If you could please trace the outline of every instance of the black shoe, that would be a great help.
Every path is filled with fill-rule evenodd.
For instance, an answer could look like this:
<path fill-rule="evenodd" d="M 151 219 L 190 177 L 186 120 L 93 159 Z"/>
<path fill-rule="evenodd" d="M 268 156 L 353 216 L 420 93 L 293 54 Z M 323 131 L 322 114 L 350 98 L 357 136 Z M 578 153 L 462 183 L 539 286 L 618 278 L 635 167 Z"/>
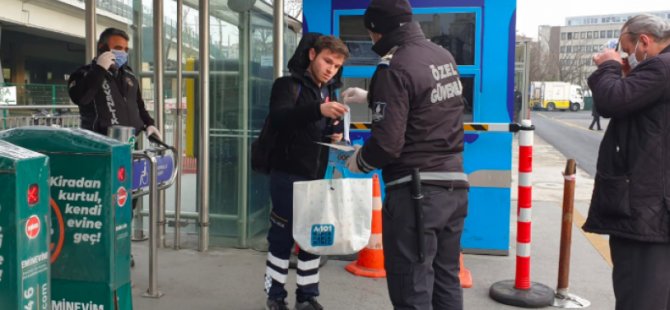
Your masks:
<path fill-rule="evenodd" d="M 306 301 L 302 302 L 296 304 L 294 309 L 297 310 L 321 310 L 324 308 L 317 302 L 316 298 L 311 298 Z"/>
<path fill-rule="evenodd" d="M 288 305 L 284 299 L 268 299 L 266 303 L 266 310 L 289 310 Z"/>

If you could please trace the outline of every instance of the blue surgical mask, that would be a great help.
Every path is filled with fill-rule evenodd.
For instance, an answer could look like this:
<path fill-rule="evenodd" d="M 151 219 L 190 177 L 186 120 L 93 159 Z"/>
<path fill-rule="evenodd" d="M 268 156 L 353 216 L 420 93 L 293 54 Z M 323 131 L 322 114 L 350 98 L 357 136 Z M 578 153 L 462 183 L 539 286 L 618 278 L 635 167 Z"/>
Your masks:
<path fill-rule="evenodd" d="M 111 50 L 111 51 L 115 56 L 115 63 L 118 69 L 119 68 L 120 68 L 127 63 L 128 59 L 128 53 L 124 51 L 120 50 Z"/>

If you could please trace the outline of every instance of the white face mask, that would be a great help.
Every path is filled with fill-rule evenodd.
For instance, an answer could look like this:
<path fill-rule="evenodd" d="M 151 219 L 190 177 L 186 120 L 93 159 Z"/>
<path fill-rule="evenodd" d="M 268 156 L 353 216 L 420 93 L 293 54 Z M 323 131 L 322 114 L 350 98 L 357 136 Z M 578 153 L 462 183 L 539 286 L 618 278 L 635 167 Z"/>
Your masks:
<path fill-rule="evenodd" d="M 628 62 L 630 66 L 631 69 L 635 68 L 639 63 L 639 62 L 636 57 L 635 53 L 636 53 L 639 42 L 639 40 L 638 40 L 632 53 L 629 54 L 628 58 Z M 643 61 L 646 60 L 647 56 L 646 52 L 644 55 Z"/>

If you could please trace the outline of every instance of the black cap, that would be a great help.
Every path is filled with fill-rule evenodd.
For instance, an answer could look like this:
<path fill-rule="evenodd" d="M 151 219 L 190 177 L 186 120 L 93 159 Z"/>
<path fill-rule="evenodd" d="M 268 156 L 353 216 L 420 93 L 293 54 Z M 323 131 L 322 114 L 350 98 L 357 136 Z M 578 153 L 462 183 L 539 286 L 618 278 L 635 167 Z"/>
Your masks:
<path fill-rule="evenodd" d="M 412 22 L 412 9 L 410 3 L 406 0 L 372 0 L 365 12 L 364 17 L 364 23 L 366 28 L 376 33 L 385 34 L 399 27 L 403 23 Z"/>

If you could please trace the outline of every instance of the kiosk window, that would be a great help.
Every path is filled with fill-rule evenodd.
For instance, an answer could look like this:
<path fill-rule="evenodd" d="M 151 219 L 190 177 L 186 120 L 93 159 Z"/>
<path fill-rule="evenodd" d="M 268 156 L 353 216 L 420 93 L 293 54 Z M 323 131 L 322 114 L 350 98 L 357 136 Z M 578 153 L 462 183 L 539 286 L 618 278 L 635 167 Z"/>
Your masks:
<path fill-rule="evenodd" d="M 413 20 L 418 22 L 427 38 L 449 50 L 453 54 L 458 65 L 474 65 L 475 45 L 475 30 L 476 18 L 475 13 L 437 13 L 435 14 L 414 14 Z M 371 49 L 373 44 L 363 22 L 363 15 L 341 15 L 339 22 L 339 35 L 348 47 L 350 51 L 350 57 L 344 65 L 353 66 L 377 66 L 380 57 Z"/>
<path fill-rule="evenodd" d="M 419 22 L 426 37 L 435 43 L 444 47 L 452 53 L 458 65 L 474 65 L 475 45 L 475 26 L 476 22 L 475 13 L 442 13 L 438 14 L 414 14 L 413 20 Z"/>
<path fill-rule="evenodd" d="M 373 44 L 366 28 L 364 27 L 363 16 L 359 15 L 355 15 L 351 16 L 348 15 L 340 17 L 340 38 L 344 41 L 348 48 L 350 53 L 350 56 L 344 66 L 375 66 L 379 63 L 380 58 L 372 49 Z"/>

